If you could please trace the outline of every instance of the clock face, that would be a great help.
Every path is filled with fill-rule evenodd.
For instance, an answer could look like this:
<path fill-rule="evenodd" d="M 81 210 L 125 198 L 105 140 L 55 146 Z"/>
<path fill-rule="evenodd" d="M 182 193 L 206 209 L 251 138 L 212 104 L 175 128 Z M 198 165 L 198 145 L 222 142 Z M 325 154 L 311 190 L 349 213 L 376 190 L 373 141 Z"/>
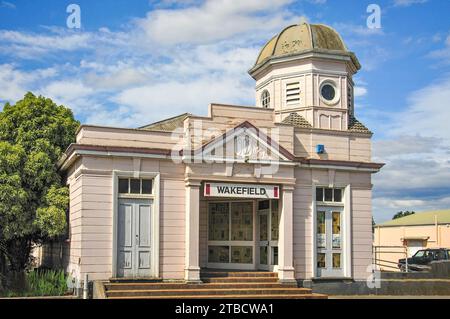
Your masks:
<path fill-rule="evenodd" d="M 336 95 L 336 94 L 335 90 L 333 86 L 329 84 L 324 84 L 321 90 L 321 94 L 324 99 L 328 101 L 333 101 Z"/>

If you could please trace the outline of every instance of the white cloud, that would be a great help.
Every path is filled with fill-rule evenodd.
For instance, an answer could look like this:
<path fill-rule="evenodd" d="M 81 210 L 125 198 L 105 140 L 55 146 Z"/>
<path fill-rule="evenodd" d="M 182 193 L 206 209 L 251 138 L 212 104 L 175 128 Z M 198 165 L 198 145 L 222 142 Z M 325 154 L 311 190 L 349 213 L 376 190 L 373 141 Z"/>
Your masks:
<path fill-rule="evenodd" d="M 51 82 L 45 86 L 37 89 L 37 92 L 47 97 L 51 97 L 55 103 L 64 105 L 70 107 L 74 112 L 87 111 L 92 110 L 92 101 L 90 101 L 89 97 L 94 94 L 94 90 L 90 87 L 87 87 L 85 84 L 78 80 L 58 80 Z"/>
<path fill-rule="evenodd" d="M 384 140 L 374 142 L 374 160 L 388 164 L 374 178 L 375 191 L 374 206 L 375 215 L 380 221 L 389 218 L 396 212 L 400 210 L 413 210 L 442 209 L 450 207 L 450 148 L 450 132 L 449 128 L 450 109 L 448 103 L 450 99 L 450 76 L 413 93 L 410 98 L 408 108 L 399 114 L 392 116 L 390 126 L 386 129 L 388 137 Z"/>
<path fill-rule="evenodd" d="M 384 33 L 382 28 L 370 28 L 366 26 L 368 25 L 363 24 L 341 23 L 336 23 L 332 26 L 340 33 L 350 36 L 367 37 L 373 36 L 376 35 L 383 35 Z"/>
<path fill-rule="evenodd" d="M 10 2 L 6 1 L 0 1 L 0 8 L 16 9 L 16 5 Z"/>
<path fill-rule="evenodd" d="M 351 51 L 358 52 L 358 59 L 360 60 L 363 70 L 371 71 L 379 67 L 383 63 L 392 57 L 386 46 L 383 46 L 381 41 L 385 39 L 385 34 L 382 28 L 378 29 L 374 28 L 375 29 L 368 28 L 365 22 L 360 24 L 350 23 L 336 23 L 332 25 L 341 36 L 342 36 L 346 46 Z"/>
<path fill-rule="evenodd" d="M 148 81 L 149 81 L 144 72 L 132 67 L 116 70 L 109 70 L 100 74 L 94 72 L 90 72 L 85 75 L 84 79 L 86 84 L 93 88 L 104 90 L 117 90 L 130 87 L 135 85 L 139 85 Z"/>
<path fill-rule="evenodd" d="M 376 222 L 380 222 L 392 219 L 395 214 L 400 211 L 411 211 L 420 212 L 438 210 L 450 207 L 450 196 L 446 196 L 444 197 L 432 200 L 416 200 L 414 199 L 398 200 L 394 198 L 377 198 L 373 199 L 373 207 L 374 211 L 384 210 L 385 214 L 376 218 Z"/>
<path fill-rule="evenodd" d="M 26 92 L 32 90 L 34 87 L 34 83 L 48 80 L 57 75 L 57 70 L 53 68 L 39 69 L 34 70 L 31 72 L 26 72 L 19 69 L 14 65 L 10 64 L 2 64 L 0 67 L 0 102 L 14 102 L 22 98 Z"/>
<path fill-rule="evenodd" d="M 89 47 L 89 42 L 91 39 L 91 33 L 82 33 L 68 32 L 56 34 L 45 35 L 15 31 L 4 30 L 0 30 L 0 48 L 5 50 L 7 49 L 12 52 L 17 56 L 28 58 L 31 58 L 37 55 L 42 55 L 52 51 L 73 51 L 75 50 Z"/>
<path fill-rule="evenodd" d="M 395 127 L 392 128 L 394 134 L 414 134 L 419 131 L 421 135 L 438 138 L 444 138 L 450 141 L 450 132 L 449 128 L 450 110 L 449 104 L 450 98 L 450 76 L 436 81 L 432 84 L 424 88 L 413 93 L 409 99 L 410 106 L 407 111 L 402 113 L 395 117 Z"/>
<path fill-rule="evenodd" d="M 435 59 L 439 59 L 442 65 L 443 64 L 450 64 L 450 35 L 448 35 L 445 40 L 444 44 L 444 48 L 432 51 L 428 56 Z M 439 41 L 442 39 L 435 35 L 433 38 L 433 41 Z"/>
<path fill-rule="evenodd" d="M 45 81 L 21 80 L 28 75 L 24 70 L 16 70 L 17 80 L 2 85 L 8 93 L 0 97 L 6 100 L 21 98 L 27 89 L 45 95 L 73 109 L 78 118 L 91 124 L 127 126 L 137 126 L 188 110 L 194 113 L 205 114 L 208 103 L 216 102 L 252 105 L 254 101 L 254 82 L 246 72 L 254 63 L 263 42 L 268 40 L 277 32 L 289 23 L 298 22 L 298 18 L 285 8 L 293 0 L 245 1 L 212 0 L 204 1 L 179 1 L 167 0 L 160 9 L 149 12 L 146 18 L 133 20 L 121 31 L 112 31 L 102 26 L 97 32 L 73 31 L 52 27 L 43 27 L 40 33 L 0 30 L 0 48 L 16 48 L 12 50 L 2 50 L 4 56 L 14 51 L 14 59 L 35 59 L 53 64 L 59 75 Z"/>
<path fill-rule="evenodd" d="M 133 88 L 123 91 L 111 99 L 118 104 L 123 105 L 142 115 L 142 118 L 149 122 L 165 117 L 188 111 L 195 114 L 205 115 L 207 110 L 207 105 L 212 102 L 217 102 L 235 104 L 242 102 L 243 97 L 253 94 L 253 87 L 243 85 L 233 77 L 218 77 L 210 76 L 187 82 L 177 81 L 173 81 Z M 154 113 L 154 109 L 158 109 L 158 114 Z"/>
<path fill-rule="evenodd" d="M 362 97 L 366 95 L 367 95 L 368 91 L 368 89 L 364 87 L 359 86 L 355 86 L 354 91 L 354 96 L 357 97 Z"/>
<path fill-rule="evenodd" d="M 287 14 L 281 8 L 293 0 L 268 0 L 264 1 L 256 0 L 207 0 L 200 6 L 188 7 L 177 10 L 161 9 L 149 12 L 146 18 L 136 20 L 137 25 L 143 30 L 151 42 L 167 45 L 184 44 L 182 43 L 196 44 L 209 43 L 229 38 L 239 34 L 251 32 L 260 33 L 269 30 L 278 29 L 287 24 L 289 20 L 293 18 L 291 14 Z"/>
<path fill-rule="evenodd" d="M 416 4 L 422 4 L 427 2 L 429 0 L 394 0 L 394 6 L 401 7 L 407 7 Z"/>

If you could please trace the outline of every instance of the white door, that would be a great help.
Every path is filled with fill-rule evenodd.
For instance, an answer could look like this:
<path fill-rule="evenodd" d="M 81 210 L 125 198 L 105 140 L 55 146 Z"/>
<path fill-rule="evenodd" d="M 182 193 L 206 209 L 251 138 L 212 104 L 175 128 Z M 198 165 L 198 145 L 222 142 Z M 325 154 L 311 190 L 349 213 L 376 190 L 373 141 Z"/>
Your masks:
<path fill-rule="evenodd" d="M 274 271 L 278 265 L 278 243 L 279 221 L 278 200 L 264 200 L 258 202 L 257 221 L 258 221 L 257 228 L 258 237 L 257 244 L 257 249 L 259 254 L 258 269 Z"/>
<path fill-rule="evenodd" d="M 316 240 L 317 254 L 316 258 L 317 262 L 317 277 L 342 277 L 343 273 L 342 224 L 342 208 L 321 207 L 317 209 L 317 221 Z"/>
<path fill-rule="evenodd" d="M 421 240 L 409 240 L 407 241 L 408 253 L 408 257 L 412 257 L 418 251 L 422 249 L 423 249 L 423 241 Z"/>
<path fill-rule="evenodd" d="M 137 278 L 150 277 L 151 271 L 151 228 L 152 200 L 120 199 L 118 206 L 118 239 L 117 243 L 118 251 L 117 257 L 118 267 L 118 277 L 133 278 Z"/>

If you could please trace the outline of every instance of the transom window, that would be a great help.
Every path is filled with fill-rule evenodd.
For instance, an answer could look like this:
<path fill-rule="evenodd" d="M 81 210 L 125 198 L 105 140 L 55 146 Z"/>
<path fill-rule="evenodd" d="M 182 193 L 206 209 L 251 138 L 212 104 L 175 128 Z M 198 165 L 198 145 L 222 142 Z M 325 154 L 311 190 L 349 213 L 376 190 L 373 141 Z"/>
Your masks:
<path fill-rule="evenodd" d="M 153 190 L 153 180 L 151 179 L 145 179 L 125 178 L 120 178 L 119 181 L 119 194 L 126 194 L 147 195 L 151 195 Z"/>
<path fill-rule="evenodd" d="M 261 103 L 263 108 L 269 108 L 270 106 L 270 93 L 266 90 L 264 90 L 261 96 Z"/>
<path fill-rule="evenodd" d="M 329 188 L 320 187 L 316 188 L 316 201 L 319 202 L 331 202 L 342 203 L 343 199 L 343 189 L 339 188 Z"/>

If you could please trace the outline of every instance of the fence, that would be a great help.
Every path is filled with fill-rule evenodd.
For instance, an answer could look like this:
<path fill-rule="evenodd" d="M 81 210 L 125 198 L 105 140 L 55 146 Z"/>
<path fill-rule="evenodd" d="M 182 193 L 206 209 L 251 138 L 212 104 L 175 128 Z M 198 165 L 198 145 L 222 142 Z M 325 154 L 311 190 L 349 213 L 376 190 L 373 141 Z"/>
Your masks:
<path fill-rule="evenodd" d="M 373 258 L 375 266 L 381 271 L 400 271 L 398 264 L 398 260 L 404 258 L 406 262 L 403 270 L 407 272 L 409 271 L 407 257 L 408 259 L 408 250 L 407 246 L 373 246 Z"/>

